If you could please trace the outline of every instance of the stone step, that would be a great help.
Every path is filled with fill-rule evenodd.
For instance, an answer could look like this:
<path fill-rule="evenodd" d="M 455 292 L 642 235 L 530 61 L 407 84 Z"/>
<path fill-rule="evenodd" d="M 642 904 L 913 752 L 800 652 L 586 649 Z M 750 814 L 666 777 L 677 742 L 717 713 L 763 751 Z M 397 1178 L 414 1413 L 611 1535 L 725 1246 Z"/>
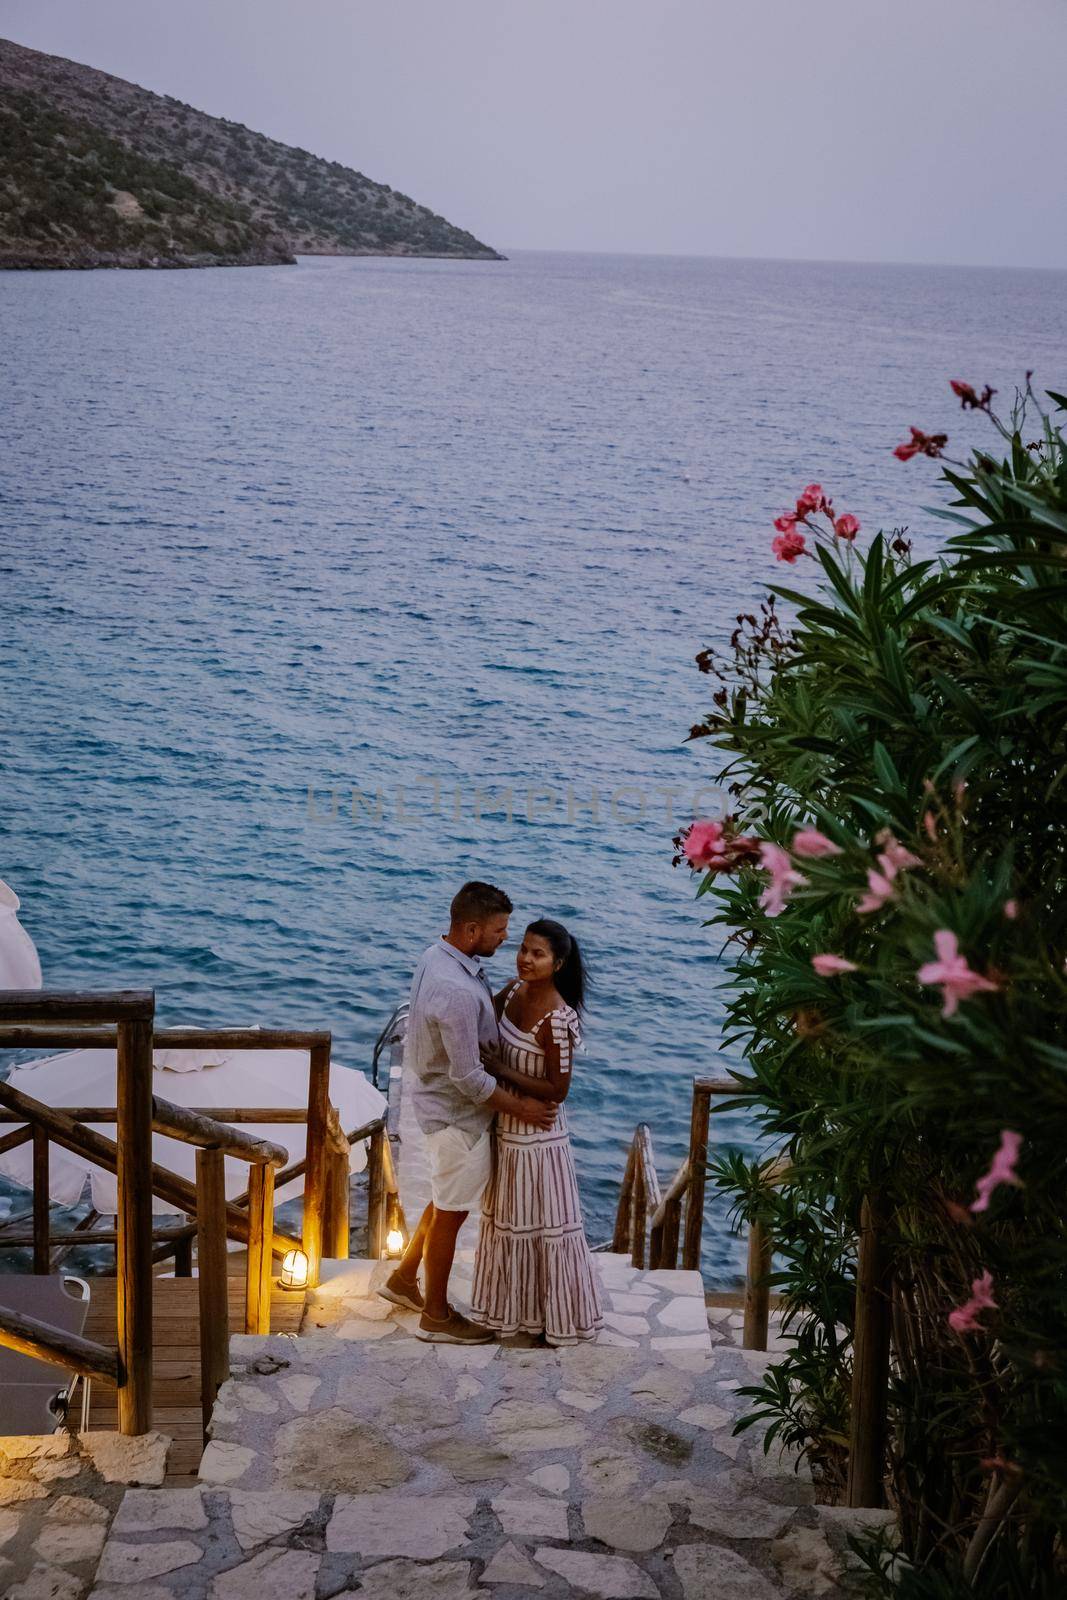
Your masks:
<path fill-rule="evenodd" d="M 764 1448 L 758 1428 L 734 1434 L 734 1424 L 752 1402 L 742 1392 L 770 1358 L 729 1343 L 729 1319 L 709 1319 L 721 1332 L 713 1345 L 697 1274 L 637 1272 L 620 1257 L 599 1260 L 605 1300 L 617 1322 L 596 1341 L 564 1349 L 431 1346 L 412 1337 L 413 1317 L 378 1299 L 374 1288 L 389 1266 L 369 1261 L 332 1262 L 311 1299 L 301 1335 L 237 1336 L 231 1340 L 232 1376 L 220 1392 L 195 1489 L 128 1492 L 107 1538 L 91 1600 L 116 1600 L 135 1591 L 154 1600 L 308 1600 L 358 1591 L 361 1600 L 581 1600 L 779 1600 L 817 1593 L 833 1600 L 850 1592 L 846 1535 L 858 1527 L 856 1515 L 814 1506 L 814 1487 L 803 1463 Z M 704 1338 L 695 1327 L 694 1304 L 704 1317 Z M 469 1252 L 456 1276 L 470 1275 Z"/>
<path fill-rule="evenodd" d="M 372 1600 L 518 1600 L 537 1592 L 547 1600 L 589 1596 L 604 1600 L 711 1600 L 784 1600 L 785 1595 L 841 1596 L 838 1581 L 848 1570 L 847 1534 L 884 1521 L 883 1515 L 791 1506 L 763 1497 L 757 1504 L 706 1495 L 645 1502 L 600 1497 L 576 1504 L 548 1496 L 486 1500 L 471 1493 L 435 1497 L 413 1504 L 405 1494 L 329 1495 L 299 1490 L 258 1492 L 199 1488 L 127 1491 L 104 1546 L 92 1600 L 118 1600 L 119 1595 L 151 1596 L 153 1600 L 314 1600 L 314 1596 L 357 1593 Z"/>
<path fill-rule="evenodd" d="M 682 1270 L 643 1271 L 633 1267 L 625 1256 L 599 1253 L 593 1257 L 600 1279 L 606 1324 L 595 1340 L 596 1345 L 643 1350 L 667 1360 L 684 1352 L 689 1355 L 710 1353 L 712 1343 L 700 1273 Z M 392 1263 L 355 1259 L 324 1262 L 319 1288 L 309 1292 L 303 1331 L 331 1331 L 335 1337 L 351 1340 L 412 1339 L 417 1320 L 415 1315 L 391 1306 L 375 1293 L 392 1269 Z M 457 1305 L 470 1303 L 474 1255 L 472 1247 L 458 1250 L 451 1280 Z"/>

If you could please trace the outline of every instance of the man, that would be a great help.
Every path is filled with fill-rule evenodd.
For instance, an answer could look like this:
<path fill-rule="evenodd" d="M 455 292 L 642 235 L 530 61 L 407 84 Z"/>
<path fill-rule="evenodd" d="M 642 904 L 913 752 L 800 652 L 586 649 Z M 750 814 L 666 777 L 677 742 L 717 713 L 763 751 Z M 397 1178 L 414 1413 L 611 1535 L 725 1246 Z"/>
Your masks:
<path fill-rule="evenodd" d="M 412 1093 L 415 1118 L 426 1139 L 432 1195 L 400 1263 L 379 1292 L 390 1302 L 422 1312 L 416 1336 L 430 1343 L 487 1344 L 495 1337 L 450 1306 L 447 1294 L 458 1232 L 470 1211 L 479 1203 L 492 1171 L 492 1119 L 501 1110 L 539 1129 L 553 1126 L 557 1106 L 501 1087 L 481 1064 L 480 1047 L 499 1043 L 492 992 L 482 969 L 481 959 L 493 955 L 507 937 L 511 901 L 500 889 L 477 880 L 465 883 L 452 900 L 450 928 L 421 957 L 412 984 L 405 1051 L 406 1087 Z M 420 1262 L 424 1262 L 425 1296 L 421 1295 L 416 1278 Z"/>

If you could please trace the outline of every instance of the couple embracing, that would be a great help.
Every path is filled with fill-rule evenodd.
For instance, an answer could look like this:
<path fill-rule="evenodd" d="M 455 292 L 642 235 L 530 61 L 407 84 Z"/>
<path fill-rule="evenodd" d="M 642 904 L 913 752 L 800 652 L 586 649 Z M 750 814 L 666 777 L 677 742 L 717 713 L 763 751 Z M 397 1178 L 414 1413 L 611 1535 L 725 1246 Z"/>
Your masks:
<path fill-rule="evenodd" d="M 584 996 L 585 972 L 577 942 L 560 923 L 542 918 L 528 926 L 516 959 L 517 976 L 494 996 L 481 964 L 506 940 L 512 903 L 500 888 L 477 881 L 466 883 L 452 900 L 450 928 L 424 954 L 413 978 L 405 1053 L 406 1091 L 412 1093 L 415 1118 L 426 1139 L 432 1197 L 396 1269 L 379 1291 L 388 1300 L 421 1313 L 417 1336 L 430 1343 L 477 1344 L 520 1333 L 554 1346 L 593 1338 L 603 1322 L 598 1282 L 584 1232 L 565 1112 Z M 447 1293 L 458 1233 L 469 1212 L 482 1205 L 469 1317 L 451 1306 Z M 421 1263 L 425 1290 L 417 1283 Z"/>

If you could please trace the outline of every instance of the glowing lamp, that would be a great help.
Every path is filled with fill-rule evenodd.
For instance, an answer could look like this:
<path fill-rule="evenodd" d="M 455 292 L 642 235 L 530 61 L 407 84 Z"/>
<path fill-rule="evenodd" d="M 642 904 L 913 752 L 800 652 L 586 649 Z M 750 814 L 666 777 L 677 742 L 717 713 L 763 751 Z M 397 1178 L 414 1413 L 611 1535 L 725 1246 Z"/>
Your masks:
<path fill-rule="evenodd" d="M 279 1282 L 281 1288 L 288 1290 L 305 1290 L 308 1285 L 309 1264 L 307 1255 L 301 1250 L 290 1250 L 283 1258 Z"/>
<path fill-rule="evenodd" d="M 397 1228 L 392 1228 L 386 1234 L 385 1246 L 387 1257 L 394 1258 L 401 1256 L 404 1248 L 404 1234 Z"/>

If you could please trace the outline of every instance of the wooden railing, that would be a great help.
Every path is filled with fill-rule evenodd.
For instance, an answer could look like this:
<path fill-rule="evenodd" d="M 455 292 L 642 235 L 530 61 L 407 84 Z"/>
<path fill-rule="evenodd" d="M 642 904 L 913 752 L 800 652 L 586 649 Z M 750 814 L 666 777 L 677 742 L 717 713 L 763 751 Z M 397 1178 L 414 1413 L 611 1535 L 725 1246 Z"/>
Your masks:
<path fill-rule="evenodd" d="M 89 1376 L 106 1372 L 116 1383 L 119 1431 L 134 1435 L 149 1431 L 152 1419 L 152 1175 L 151 1171 L 153 994 L 149 991 L 125 991 L 102 994 L 62 994 L 34 991 L 0 991 L 0 1047 L 23 1043 L 27 1031 L 40 1039 L 49 1026 L 110 1023 L 117 1051 L 116 1142 L 105 1140 L 108 1168 L 117 1175 L 116 1305 L 117 1345 L 113 1351 L 7 1311 L 0 1316 L 0 1343 Z M 47 1166 L 48 1142 L 53 1133 L 41 1130 L 37 1102 L 31 1100 L 30 1136 L 34 1141 L 34 1221 L 47 1237 L 48 1209 Z M 62 1136 L 55 1139 L 90 1155 L 80 1136 L 89 1131 L 63 1118 Z M 10 1107 L 12 1091 L 0 1084 L 0 1102 Z M 43 1200 L 38 1199 L 37 1182 L 43 1178 Z M 35 1245 L 35 1260 L 43 1255 Z"/>
<path fill-rule="evenodd" d="M 0 1246 L 31 1245 L 34 1272 L 48 1273 L 55 1249 L 86 1243 L 115 1243 L 118 1344 L 114 1351 L 0 1307 L 0 1343 L 89 1376 L 109 1376 L 117 1387 L 120 1431 L 139 1434 L 151 1426 L 153 1263 L 173 1254 L 176 1273 L 191 1273 L 192 1244 L 197 1244 L 203 1396 L 206 1420 L 219 1385 L 228 1374 L 227 1237 L 247 1244 L 245 1331 L 270 1332 L 271 1257 L 299 1248 L 307 1255 L 309 1285 L 317 1283 L 323 1253 L 344 1257 L 349 1253 L 349 1162 L 351 1141 L 372 1135 L 379 1122 L 346 1136 L 329 1101 L 330 1033 L 316 1030 L 175 1028 L 153 1032 L 154 996 L 150 991 L 95 995 L 0 991 L 0 1046 L 106 1046 L 117 1051 L 116 1106 L 51 1107 L 0 1081 L 0 1123 L 23 1124 L 0 1137 L 0 1153 L 33 1141 L 32 1228 L 3 1230 Z M 310 1062 L 307 1108 L 183 1108 L 152 1096 L 152 1048 L 308 1049 Z M 49 1143 L 69 1149 L 118 1177 L 118 1211 L 114 1230 L 95 1230 L 96 1213 L 71 1230 L 51 1231 L 49 1200 Z M 274 1228 L 274 1189 L 300 1175 L 305 1179 L 302 1236 L 292 1237 Z M 307 1124 L 306 1155 L 288 1167 L 286 1149 L 228 1124 L 250 1122 Z M 152 1131 L 196 1146 L 196 1182 L 190 1182 L 152 1160 Z M 224 1170 L 226 1155 L 249 1163 L 249 1188 L 232 1203 L 225 1198 Z M 153 1194 L 193 1219 L 178 1227 L 153 1228 Z M 84 1124 L 115 1122 L 115 1141 Z M 383 1195 L 396 1190 L 390 1168 L 381 1185 Z"/>
<path fill-rule="evenodd" d="M 218 1122 L 307 1123 L 305 1158 L 275 1177 L 277 1187 L 301 1174 L 305 1177 L 302 1235 L 299 1239 L 275 1231 L 272 1247 L 275 1256 L 300 1247 L 308 1258 L 308 1285 L 316 1285 L 327 1232 L 334 1252 L 347 1256 L 348 1185 L 332 1187 L 332 1211 L 327 1218 L 327 1176 L 330 1154 L 339 1155 L 343 1136 L 332 1133 L 329 1094 L 331 1035 L 327 1030 L 174 1027 L 154 1031 L 151 1048 L 307 1050 L 309 1054 L 308 1100 L 306 1108 L 243 1107 L 200 1108 L 197 1113 Z M 75 1028 L 61 1026 L 70 1017 L 56 1013 L 56 1022 L 3 1028 L 0 1046 L 118 1046 L 116 1029 L 102 1026 Z M 152 1175 L 163 1184 L 153 1191 L 195 1219 L 195 1185 L 156 1166 Z M 187 1251 L 198 1234 L 195 1220 L 176 1229 L 157 1230 L 154 1262 Z M 238 1242 L 248 1242 L 247 1191 L 226 1206 L 227 1235 Z M 48 1244 L 43 1243 L 48 1186 L 43 1187 L 44 1200 L 35 1199 L 35 1270 L 47 1271 Z M 112 1121 L 118 1116 L 115 1108 L 85 1106 L 54 1112 L 72 1123 Z M 25 1120 L 6 1085 L 0 1085 L 1 1122 Z M 0 1152 L 34 1136 L 32 1130 L 22 1129 L 0 1142 Z M 108 1141 L 86 1127 L 81 1131 L 102 1155 Z M 95 1242 L 104 1242 L 104 1234 L 92 1234 Z M 35 1175 L 34 1196 L 42 1192 Z M 11 1235 L 4 1235 L 0 1245 L 11 1243 Z M 169 1128 L 156 1130 L 180 1138 Z M 53 1131 L 52 1142 L 65 1142 Z M 116 1170 L 103 1160 L 106 1170 Z"/>
<path fill-rule="evenodd" d="M 634 1266 L 656 1269 L 676 1267 L 684 1215 L 683 1267 L 699 1270 L 710 1121 L 713 1097 L 735 1097 L 749 1092 L 743 1080 L 694 1080 L 689 1152 L 662 1196 L 655 1167 L 650 1129 L 639 1123 L 632 1140 L 619 1199 L 612 1250 L 630 1254 Z M 886 1219 L 875 1196 L 864 1199 L 858 1231 L 848 1458 L 847 1503 L 850 1507 L 878 1507 L 883 1504 L 886 1436 L 891 1355 L 891 1268 Z M 774 1243 L 769 1225 L 756 1219 L 749 1227 L 742 1344 L 745 1349 L 766 1350 L 768 1341 L 771 1267 Z M 787 1160 L 776 1160 L 766 1169 L 764 1180 L 769 1186 L 783 1182 L 791 1169 Z"/>
<path fill-rule="evenodd" d="M 648 1216 L 657 1212 L 661 1204 L 660 1187 L 655 1165 L 650 1128 L 641 1122 L 636 1128 L 630 1148 L 618 1204 L 612 1248 L 615 1253 L 630 1253 L 634 1267 L 659 1266 L 659 1262 L 646 1260 L 646 1238 Z"/>
<path fill-rule="evenodd" d="M 699 1270 L 701 1251 L 710 1119 L 713 1097 L 734 1097 L 747 1093 L 743 1079 L 697 1079 L 693 1084 L 689 1150 L 664 1193 L 660 1190 L 648 1124 L 639 1124 L 633 1137 L 619 1198 L 612 1249 L 631 1254 L 634 1265 L 653 1267 L 677 1267 L 680 1241 L 683 1269 Z"/>
<path fill-rule="evenodd" d="M 677 1268 L 680 1244 L 683 1268 L 699 1271 L 702 1240 L 709 1134 L 714 1097 L 735 1097 L 746 1092 L 744 1083 L 732 1079 L 694 1080 L 689 1151 L 664 1193 L 660 1189 L 648 1126 L 640 1123 L 635 1131 L 620 1192 L 612 1249 L 630 1255 L 635 1267 Z M 772 1241 L 767 1225 L 757 1221 L 750 1226 L 744 1304 L 743 1348 L 766 1351 L 769 1325 Z M 779 1162 L 768 1175 L 768 1181 L 780 1181 L 787 1167 Z"/>

